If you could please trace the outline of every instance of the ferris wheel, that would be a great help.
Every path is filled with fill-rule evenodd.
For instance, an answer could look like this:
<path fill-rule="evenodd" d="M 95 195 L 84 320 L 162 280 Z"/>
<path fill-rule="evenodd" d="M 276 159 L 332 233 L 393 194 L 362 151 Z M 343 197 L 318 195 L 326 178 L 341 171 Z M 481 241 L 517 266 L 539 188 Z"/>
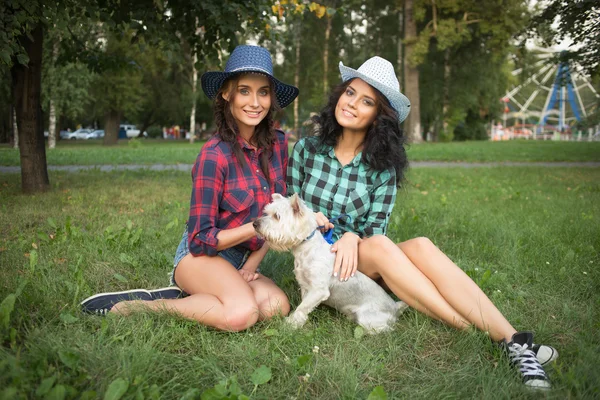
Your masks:
<path fill-rule="evenodd" d="M 516 125 L 525 125 L 534 126 L 534 133 L 542 133 L 546 131 L 570 132 L 571 126 L 596 111 L 599 95 L 584 72 L 582 67 L 576 62 L 566 60 L 565 52 L 557 53 L 554 49 L 535 48 L 536 60 L 532 67 L 527 72 L 531 74 L 526 80 L 520 79 L 521 83 L 506 93 L 501 100 L 505 103 L 504 116 L 504 127 L 509 121 Z M 520 68 L 512 71 L 512 76 L 521 76 L 525 71 Z"/>

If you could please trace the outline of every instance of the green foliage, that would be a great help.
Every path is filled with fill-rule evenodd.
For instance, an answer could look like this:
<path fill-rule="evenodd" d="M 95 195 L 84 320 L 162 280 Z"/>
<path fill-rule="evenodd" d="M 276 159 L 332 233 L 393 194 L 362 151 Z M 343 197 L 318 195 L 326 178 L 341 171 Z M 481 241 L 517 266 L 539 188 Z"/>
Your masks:
<path fill-rule="evenodd" d="M 163 132 L 161 126 L 156 125 L 152 125 L 147 129 L 148 137 L 153 138 L 162 138 L 163 136 Z"/>
<path fill-rule="evenodd" d="M 40 15 L 43 11 L 42 4 L 36 1 L 22 0 L 14 0 L 0 3 L 0 30 L 3 34 L 0 37 L 0 65 L 10 68 L 15 61 L 22 65 L 28 65 L 29 59 L 19 41 L 20 36 L 29 31 L 39 23 Z"/>
<path fill-rule="evenodd" d="M 44 63 L 44 73 L 42 79 L 42 102 L 44 110 L 48 113 L 49 102 L 51 99 L 54 103 L 55 111 L 57 115 L 65 117 L 71 120 L 77 121 L 84 117 L 89 105 L 94 99 L 91 90 L 92 86 L 95 82 L 94 74 L 90 72 L 86 65 L 78 62 L 71 62 L 64 65 L 53 65 L 50 63 Z"/>
<path fill-rule="evenodd" d="M 576 0 L 572 1 L 552 0 L 538 8 L 538 12 L 532 19 L 528 27 L 530 34 L 535 35 L 541 39 L 544 44 L 548 46 L 559 43 L 567 38 L 572 41 L 571 50 L 565 55 L 570 59 L 579 61 L 589 75 L 594 76 L 600 75 L 600 47 L 597 39 L 600 35 L 600 25 L 597 20 L 600 12 L 600 4 L 594 0 Z"/>

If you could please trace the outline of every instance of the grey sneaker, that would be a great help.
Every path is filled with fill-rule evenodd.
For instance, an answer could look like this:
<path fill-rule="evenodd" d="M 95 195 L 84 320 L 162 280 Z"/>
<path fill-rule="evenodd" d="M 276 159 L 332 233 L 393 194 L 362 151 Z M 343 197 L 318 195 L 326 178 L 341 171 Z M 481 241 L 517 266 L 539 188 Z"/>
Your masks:
<path fill-rule="evenodd" d="M 86 313 L 101 315 L 106 315 L 112 308 L 116 304 L 122 301 L 141 300 L 149 301 L 153 300 L 152 295 L 147 290 L 139 289 L 135 289 L 120 292 L 102 293 L 91 296 L 81 302 L 82 311 Z"/>
<path fill-rule="evenodd" d="M 535 354 L 540 364 L 544 367 L 552 362 L 557 359 L 559 355 L 557 350 L 550 346 L 537 344 L 533 344 L 532 350 Z"/>
<path fill-rule="evenodd" d="M 533 332 L 516 332 L 509 343 L 504 342 L 503 345 L 512 365 L 518 368 L 523 378 L 524 384 L 529 387 L 535 389 L 547 390 L 551 388 L 550 382 L 533 349 Z"/>

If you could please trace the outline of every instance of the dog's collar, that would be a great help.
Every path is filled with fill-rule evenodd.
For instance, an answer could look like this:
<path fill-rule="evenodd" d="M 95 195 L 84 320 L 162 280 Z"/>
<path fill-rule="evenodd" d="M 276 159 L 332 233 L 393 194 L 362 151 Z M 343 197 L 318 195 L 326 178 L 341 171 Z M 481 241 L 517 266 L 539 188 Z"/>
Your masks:
<path fill-rule="evenodd" d="M 317 227 L 308 237 L 304 239 L 304 241 L 308 241 L 309 240 L 314 236 L 316 232 L 319 228 Z"/>
<path fill-rule="evenodd" d="M 323 236 L 326 242 L 330 244 L 331 246 L 334 242 L 333 237 L 333 229 L 329 229 Z M 349 221 L 347 222 L 352 222 L 352 218 L 350 215 L 343 213 L 345 214 L 340 214 L 339 216 L 329 219 L 329 222 L 333 223 L 338 220 L 342 218 L 347 217 Z M 325 226 L 319 226 L 303 241 L 307 241 L 309 240 L 313 237 L 317 230 L 322 228 Z"/>

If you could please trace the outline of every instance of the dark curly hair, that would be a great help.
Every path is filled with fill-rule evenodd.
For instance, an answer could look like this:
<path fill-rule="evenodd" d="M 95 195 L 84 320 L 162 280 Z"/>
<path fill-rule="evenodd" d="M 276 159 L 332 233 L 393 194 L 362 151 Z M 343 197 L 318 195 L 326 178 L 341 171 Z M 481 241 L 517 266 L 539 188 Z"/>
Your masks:
<path fill-rule="evenodd" d="M 391 106 L 387 98 L 378 90 L 374 88 L 376 93 L 377 111 L 377 117 L 367 131 L 363 144 L 362 157 L 361 161 L 374 170 L 385 170 L 393 166 L 396 172 L 396 183 L 399 188 L 404 178 L 404 172 L 408 165 L 407 155 L 404 146 L 406 139 L 400 127 L 397 113 Z M 319 114 L 311 118 L 318 128 L 317 150 L 326 147 L 335 147 L 343 129 L 336 119 L 335 114 L 336 106 L 340 98 L 352 81 L 348 80 L 337 86 L 333 90 L 326 105 Z"/>
<path fill-rule="evenodd" d="M 247 164 L 243 153 L 237 139 L 239 131 L 236 121 L 232 114 L 230 104 L 237 94 L 237 86 L 240 78 L 247 74 L 237 74 L 227 79 L 222 85 L 215 98 L 213 112 L 218 134 L 222 140 L 230 144 L 237 160 L 243 168 L 246 168 Z M 268 161 L 272 154 L 272 148 L 276 138 L 273 118 L 273 114 L 280 109 L 275 96 L 274 85 L 271 79 L 268 79 L 270 88 L 271 103 L 271 107 L 264 119 L 257 126 L 252 140 L 252 144 L 263 151 L 260 158 L 260 165 L 264 175 L 269 183 L 271 183 L 271 178 L 269 174 Z M 223 96 L 224 91 L 228 91 L 229 102 Z"/>

